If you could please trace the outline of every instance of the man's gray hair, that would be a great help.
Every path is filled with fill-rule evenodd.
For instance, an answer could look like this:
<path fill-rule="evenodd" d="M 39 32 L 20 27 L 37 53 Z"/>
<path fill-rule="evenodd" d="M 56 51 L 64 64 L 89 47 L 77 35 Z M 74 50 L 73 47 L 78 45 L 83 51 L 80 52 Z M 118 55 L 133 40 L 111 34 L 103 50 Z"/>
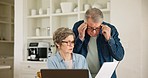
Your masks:
<path fill-rule="evenodd" d="M 91 8 L 87 10 L 85 14 L 85 19 L 88 20 L 86 19 L 90 18 L 95 22 L 102 22 L 103 18 L 103 14 L 102 11 L 96 8 Z"/>

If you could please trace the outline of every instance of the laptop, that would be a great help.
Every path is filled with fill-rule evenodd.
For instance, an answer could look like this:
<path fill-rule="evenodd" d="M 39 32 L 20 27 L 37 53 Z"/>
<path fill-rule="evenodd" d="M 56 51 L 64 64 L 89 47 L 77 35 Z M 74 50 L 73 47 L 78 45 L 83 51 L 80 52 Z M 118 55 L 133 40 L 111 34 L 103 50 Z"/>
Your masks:
<path fill-rule="evenodd" d="M 111 78 L 111 77 L 113 73 L 116 69 L 119 63 L 119 61 L 114 61 L 116 62 L 107 62 L 103 63 L 102 67 L 100 69 L 95 78 Z"/>
<path fill-rule="evenodd" d="M 44 78 L 89 78 L 89 74 L 88 69 L 42 69 L 40 70 L 41 72 L 41 77 Z"/>

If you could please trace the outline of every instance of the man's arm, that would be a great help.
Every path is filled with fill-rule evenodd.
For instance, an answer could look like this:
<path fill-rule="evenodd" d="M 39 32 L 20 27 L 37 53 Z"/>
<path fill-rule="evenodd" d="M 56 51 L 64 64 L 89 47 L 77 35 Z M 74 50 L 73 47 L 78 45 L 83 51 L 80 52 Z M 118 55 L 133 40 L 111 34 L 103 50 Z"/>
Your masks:
<path fill-rule="evenodd" d="M 110 39 L 108 41 L 110 52 L 114 59 L 116 59 L 118 61 L 122 60 L 124 56 L 124 50 L 121 43 L 120 44 L 120 40 L 118 36 L 119 35 L 115 27 L 113 26 L 112 25 L 111 30 L 112 28 L 111 33 L 112 31 Z"/>
<path fill-rule="evenodd" d="M 80 51 L 82 47 L 83 43 L 83 42 L 79 37 L 78 27 L 85 21 L 79 21 L 75 23 L 73 28 L 73 32 L 74 32 L 76 38 L 75 39 L 75 43 L 73 51 L 74 50 L 73 52 L 75 53 L 79 53 L 80 55 Z"/>

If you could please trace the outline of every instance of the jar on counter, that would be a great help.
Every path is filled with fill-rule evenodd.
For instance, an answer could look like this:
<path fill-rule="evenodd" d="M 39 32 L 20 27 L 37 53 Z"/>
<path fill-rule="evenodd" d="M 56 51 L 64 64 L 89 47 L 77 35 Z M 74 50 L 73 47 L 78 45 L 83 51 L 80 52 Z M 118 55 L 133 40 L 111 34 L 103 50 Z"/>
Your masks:
<path fill-rule="evenodd" d="M 47 15 L 50 15 L 50 8 L 47 8 Z"/>
<path fill-rule="evenodd" d="M 39 15 L 42 15 L 43 13 L 43 11 L 41 7 L 39 10 Z"/>
<path fill-rule="evenodd" d="M 37 14 L 36 11 L 37 13 L 36 9 L 32 9 L 31 11 L 31 15 L 36 15 Z"/>
<path fill-rule="evenodd" d="M 40 27 L 37 27 L 36 30 L 36 36 L 40 36 Z"/>

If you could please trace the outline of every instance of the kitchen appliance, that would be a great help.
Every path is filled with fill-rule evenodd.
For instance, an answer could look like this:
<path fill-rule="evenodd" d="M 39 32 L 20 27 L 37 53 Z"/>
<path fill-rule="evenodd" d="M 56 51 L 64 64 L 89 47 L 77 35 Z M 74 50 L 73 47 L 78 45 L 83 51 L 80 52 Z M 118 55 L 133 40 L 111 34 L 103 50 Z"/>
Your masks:
<path fill-rule="evenodd" d="M 52 53 L 51 50 L 50 43 L 48 42 L 31 42 L 30 44 L 29 42 L 28 52 L 28 56 L 27 60 L 30 61 L 46 61 L 48 56 L 49 57 L 50 57 Z"/>

